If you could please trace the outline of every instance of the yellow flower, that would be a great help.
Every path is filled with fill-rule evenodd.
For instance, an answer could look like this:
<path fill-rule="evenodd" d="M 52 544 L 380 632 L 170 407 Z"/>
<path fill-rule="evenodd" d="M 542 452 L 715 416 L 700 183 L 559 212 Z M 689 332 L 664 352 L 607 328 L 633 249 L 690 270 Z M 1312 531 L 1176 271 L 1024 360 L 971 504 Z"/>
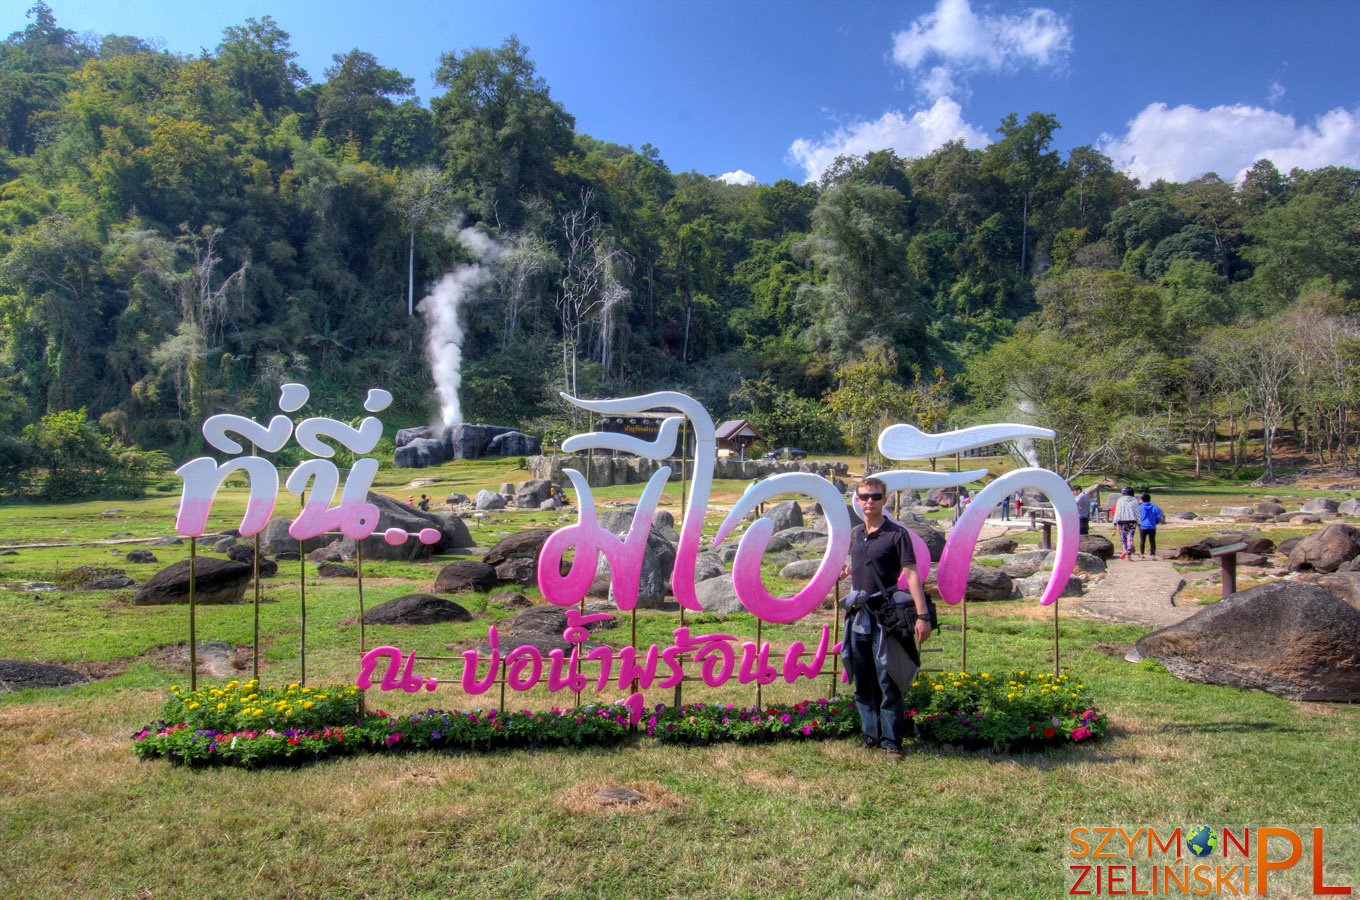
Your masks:
<path fill-rule="evenodd" d="M 314 707 L 315 704 L 309 700 L 303 703 L 303 707 L 306 709 L 310 709 Z"/>
<path fill-rule="evenodd" d="M 937 691 L 942 691 L 944 690 L 944 686 L 938 684 L 933 687 Z"/>
<path fill-rule="evenodd" d="M 190 702 L 187 707 L 192 710 L 198 709 L 200 706 L 200 704 L 196 702 Z"/>
<path fill-rule="evenodd" d="M 225 710 L 228 705 L 224 702 L 219 702 L 216 706 L 216 710 Z"/>
<path fill-rule="evenodd" d="M 288 687 L 289 690 L 296 690 L 300 687 L 298 683 L 290 683 Z"/>
<path fill-rule="evenodd" d="M 961 687 L 962 686 L 962 682 L 957 680 L 953 682 L 953 686 L 957 687 Z"/>
<path fill-rule="evenodd" d="M 991 677 L 987 672 L 983 672 L 981 677 L 985 679 L 990 679 Z"/>

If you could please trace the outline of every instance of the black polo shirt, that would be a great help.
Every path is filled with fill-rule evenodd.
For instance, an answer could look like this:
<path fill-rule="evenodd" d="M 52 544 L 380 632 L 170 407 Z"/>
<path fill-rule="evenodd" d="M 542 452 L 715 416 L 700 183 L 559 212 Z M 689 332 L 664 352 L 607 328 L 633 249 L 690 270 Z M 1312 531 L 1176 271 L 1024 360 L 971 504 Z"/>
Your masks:
<path fill-rule="evenodd" d="M 907 529 L 885 518 L 877 530 L 867 535 L 864 525 L 857 526 L 852 533 L 850 556 L 851 587 L 857 590 L 863 590 L 872 594 L 880 591 L 879 584 L 868 567 L 868 563 L 873 563 L 884 586 L 889 592 L 893 591 L 903 568 L 916 562 L 910 536 Z"/>

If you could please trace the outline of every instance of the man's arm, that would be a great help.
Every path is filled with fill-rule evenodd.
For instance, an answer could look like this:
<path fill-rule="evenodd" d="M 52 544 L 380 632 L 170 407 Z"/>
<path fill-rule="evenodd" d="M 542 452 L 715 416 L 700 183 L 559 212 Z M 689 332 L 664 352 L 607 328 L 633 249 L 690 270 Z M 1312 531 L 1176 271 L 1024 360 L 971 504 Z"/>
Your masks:
<path fill-rule="evenodd" d="M 908 590 L 912 597 L 917 613 L 914 630 L 917 643 L 922 643 L 929 637 L 931 630 L 928 605 L 924 593 L 918 569 L 914 562 L 904 568 Z"/>

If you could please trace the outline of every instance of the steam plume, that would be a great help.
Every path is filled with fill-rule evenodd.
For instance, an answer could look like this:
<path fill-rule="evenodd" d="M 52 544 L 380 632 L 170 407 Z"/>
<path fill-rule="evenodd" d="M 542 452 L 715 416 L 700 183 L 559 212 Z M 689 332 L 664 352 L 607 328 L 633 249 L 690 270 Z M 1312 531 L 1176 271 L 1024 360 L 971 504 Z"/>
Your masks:
<path fill-rule="evenodd" d="M 417 307 L 425 319 L 427 327 L 426 350 L 440 404 L 440 421 L 446 427 L 459 423 L 462 419 L 459 395 L 461 380 L 461 345 L 463 333 L 458 317 L 460 303 L 493 278 L 493 272 L 485 265 L 495 261 L 506 247 L 475 228 L 464 228 L 457 237 L 476 259 L 473 263 L 459 266 L 442 277 Z"/>

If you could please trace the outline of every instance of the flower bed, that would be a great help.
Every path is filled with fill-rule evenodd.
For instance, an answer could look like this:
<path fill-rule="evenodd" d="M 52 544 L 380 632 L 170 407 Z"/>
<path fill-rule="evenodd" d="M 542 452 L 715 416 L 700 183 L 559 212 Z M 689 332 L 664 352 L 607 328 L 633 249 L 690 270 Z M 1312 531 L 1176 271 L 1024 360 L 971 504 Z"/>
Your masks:
<path fill-rule="evenodd" d="M 905 696 L 908 713 L 920 730 L 922 739 L 971 747 L 986 747 L 1001 753 L 1091 740 L 1105 735 L 1107 717 L 1092 705 L 1086 685 L 1068 674 L 1033 673 L 1022 671 L 994 676 L 989 673 L 920 673 Z"/>
<path fill-rule="evenodd" d="M 182 764 L 256 766 L 307 762 L 342 753 L 446 749 L 481 751 L 514 748 L 613 746 L 636 736 L 624 707 L 592 705 L 547 711 L 433 710 L 401 716 L 378 712 L 359 717 L 356 687 L 303 688 L 297 685 L 266 690 L 253 681 L 189 692 L 173 687 L 160 720 L 133 734 L 134 750 L 140 758 L 164 757 Z M 962 673 L 919 673 L 904 699 L 922 740 L 1001 752 L 1039 749 L 1100 738 L 1106 732 L 1106 716 L 1091 705 L 1086 685 L 1070 676 L 1020 672 L 1001 675 Z M 643 717 L 644 733 L 662 743 L 700 745 L 717 743 L 840 738 L 859 734 L 859 719 L 852 697 L 844 696 L 754 708 L 696 703 L 671 708 L 661 703 Z"/>

